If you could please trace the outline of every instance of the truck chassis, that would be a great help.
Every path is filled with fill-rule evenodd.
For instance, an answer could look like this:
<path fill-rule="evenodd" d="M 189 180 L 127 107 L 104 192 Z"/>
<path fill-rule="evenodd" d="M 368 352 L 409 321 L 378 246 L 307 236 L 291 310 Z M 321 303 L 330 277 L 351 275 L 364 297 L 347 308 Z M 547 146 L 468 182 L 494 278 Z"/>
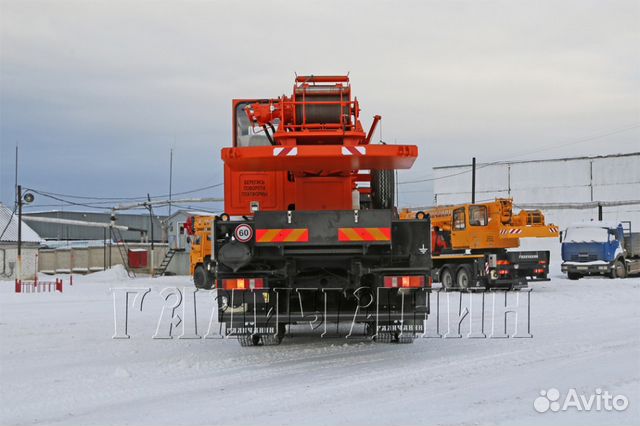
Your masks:
<path fill-rule="evenodd" d="M 257 212 L 252 219 L 215 221 L 213 228 L 213 256 L 206 266 L 211 284 L 218 289 L 219 321 L 225 324 L 229 335 L 237 335 L 242 345 L 279 344 L 282 338 L 285 325 L 310 322 L 326 329 L 327 324 L 358 323 L 365 324 L 371 337 L 379 341 L 411 342 L 417 333 L 423 333 L 423 323 L 429 313 L 428 302 L 431 268 L 429 219 L 401 220 L 395 217 L 393 210 L 373 209 L 356 211 L 319 211 Z M 252 239 L 243 242 L 237 238 L 237 229 L 246 230 L 248 225 L 253 233 Z"/>

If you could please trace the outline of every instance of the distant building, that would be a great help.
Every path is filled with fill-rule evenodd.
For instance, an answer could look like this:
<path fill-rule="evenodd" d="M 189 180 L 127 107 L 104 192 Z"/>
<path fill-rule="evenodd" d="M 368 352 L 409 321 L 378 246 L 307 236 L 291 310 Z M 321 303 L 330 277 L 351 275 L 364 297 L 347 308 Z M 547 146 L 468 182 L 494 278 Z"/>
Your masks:
<path fill-rule="evenodd" d="M 98 240 L 109 239 L 108 229 L 104 228 L 29 221 L 30 226 L 45 240 L 64 241 L 77 241 Z M 137 229 L 139 231 L 119 231 L 123 240 L 129 242 L 141 242 L 143 234 L 150 242 L 151 238 L 149 214 L 116 213 L 116 225 L 122 225 Z M 110 223 L 111 213 L 94 212 L 60 211 L 45 211 L 47 212 L 27 213 L 23 215 L 28 216 L 75 220 L 93 222 Z M 161 221 L 165 218 L 161 216 L 153 216 L 153 238 L 155 242 L 166 241 L 166 234 L 162 228 Z"/>
<path fill-rule="evenodd" d="M 212 215 L 212 213 L 198 211 L 184 210 L 179 210 L 164 220 L 165 225 L 166 224 L 168 239 L 169 249 L 176 250 L 188 250 L 189 246 L 187 239 L 188 236 L 184 225 L 189 217 L 201 215 L 206 216 Z"/>
<path fill-rule="evenodd" d="M 640 152 L 635 153 L 586 157 L 578 157 L 541 160 L 488 163 L 478 163 L 476 169 L 476 202 L 491 200 L 497 197 L 512 197 L 517 207 L 543 210 L 549 221 L 564 227 L 575 221 L 598 219 L 598 204 L 603 205 L 603 220 L 631 220 L 635 229 L 640 229 Z M 471 164 L 434 167 L 434 204 L 441 205 L 471 202 Z"/>
<path fill-rule="evenodd" d="M 18 249 L 18 217 L 12 210 L 0 203 L 0 280 L 12 280 L 17 277 L 18 269 L 17 255 Z M 22 279 L 34 279 L 37 266 L 38 250 L 42 241 L 41 237 L 28 225 L 23 220 L 21 237 L 22 245 L 21 249 L 22 255 Z"/>

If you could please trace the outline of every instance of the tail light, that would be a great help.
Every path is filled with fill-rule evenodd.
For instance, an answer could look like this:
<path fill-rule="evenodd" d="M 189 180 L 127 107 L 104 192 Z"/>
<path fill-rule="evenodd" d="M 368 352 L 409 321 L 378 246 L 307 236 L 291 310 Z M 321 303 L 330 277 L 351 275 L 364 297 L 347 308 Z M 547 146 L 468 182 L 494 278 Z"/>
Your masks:
<path fill-rule="evenodd" d="M 544 265 L 547 264 L 547 261 L 543 260 L 541 260 L 538 262 L 540 265 Z"/>
<path fill-rule="evenodd" d="M 497 265 L 510 265 L 511 263 L 510 261 L 506 260 L 498 260 L 497 263 Z"/>
<path fill-rule="evenodd" d="M 499 270 L 498 273 L 500 275 L 507 275 L 509 274 L 509 270 Z"/>
<path fill-rule="evenodd" d="M 419 288 L 424 287 L 425 281 L 425 276 L 385 276 L 384 279 L 384 288 Z"/>
<path fill-rule="evenodd" d="M 534 269 L 533 273 L 534 272 L 536 274 L 544 274 L 545 270 L 543 269 Z"/>
<path fill-rule="evenodd" d="M 245 290 L 264 289 L 264 278 L 238 278 L 236 279 L 223 279 L 222 281 L 224 290 Z"/>

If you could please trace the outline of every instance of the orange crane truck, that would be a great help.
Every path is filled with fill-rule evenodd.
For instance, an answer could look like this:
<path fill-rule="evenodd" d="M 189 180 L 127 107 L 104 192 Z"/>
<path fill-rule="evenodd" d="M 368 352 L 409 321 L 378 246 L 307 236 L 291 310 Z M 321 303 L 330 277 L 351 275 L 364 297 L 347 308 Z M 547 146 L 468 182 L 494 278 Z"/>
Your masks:
<path fill-rule="evenodd" d="M 444 289 L 457 289 L 461 290 L 498 288 L 519 289 L 527 286 L 529 281 L 548 281 L 550 251 L 513 251 L 507 250 L 519 247 L 521 238 L 559 238 L 559 228 L 552 224 L 545 224 L 544 214 L 538 210 L 524 210 L 514 214 L 512 200 L 500 198 L 492 202 L 446 206 L 439 206 L 422 211 L 404 210 L 400 216 L 404 218 L 430 216 L 432 227 L 432 256 L 434 281 L 441 282 Z"/>
<path fill-rule="evenodd" d="M 409 343 L 422 331 L 427 313 L 431 271 L 430 243 L 432 238 L 428 216 L 401 221 L 394 205 L 394 169 L 410 169 L 418 154 L 418 147 L 411 145 L 373 144 L 371 139 L 380 116 L 375 116 L 371 127 L 366 133 L 360 121 L 360 104 L 352 94 L 349 76 L 296 76 L 292 95 L 271 99 L 234 99 L 232 113 L 233 137 L 232 146 L 221 150 L 224 167 L 225 213 L 210 221 L 211 248 L 209 256 L 193 268 L 198 287 L 218 289 L 218 320 L 226 325 L 227 334 L 237 335 L 242 346 L 280 343 L 287 324 L 311 323 L 316 330 L 338 329 L 338 324 L 363 324 L 369 335 L 377 341 Z M 203 221 L 199 229 L 207 229 Z"/>

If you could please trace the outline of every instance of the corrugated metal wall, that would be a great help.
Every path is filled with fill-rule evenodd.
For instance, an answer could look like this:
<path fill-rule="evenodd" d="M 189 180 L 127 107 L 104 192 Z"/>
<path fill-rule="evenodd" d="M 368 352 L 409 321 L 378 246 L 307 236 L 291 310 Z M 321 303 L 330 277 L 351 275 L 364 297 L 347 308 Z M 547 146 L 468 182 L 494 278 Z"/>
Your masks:
<path fill-rule="evenodd" d="M 492 200 L 497 197 L 513 197 L 516 204 L 578 203 L 635 200 L 640 199 L 640 153 L 632 154 L 519 162 L 492 164 L 478 164 L 476 176 L 476 201 Z M 470 165 L 447 167 L 434 167 L 434 195 L 438 205 L 471 202 L 471 180 Z M 597 218 L 597 207 L 584 210 L 547 207 L 545 213 L 549 220 L 561 226 L 565 226 L 573 221 L 586 220 Z M 604 218 L 612 220 L 633 220 L 636 229 L 640 229 L 640 205 L 604 207 Z"/>

